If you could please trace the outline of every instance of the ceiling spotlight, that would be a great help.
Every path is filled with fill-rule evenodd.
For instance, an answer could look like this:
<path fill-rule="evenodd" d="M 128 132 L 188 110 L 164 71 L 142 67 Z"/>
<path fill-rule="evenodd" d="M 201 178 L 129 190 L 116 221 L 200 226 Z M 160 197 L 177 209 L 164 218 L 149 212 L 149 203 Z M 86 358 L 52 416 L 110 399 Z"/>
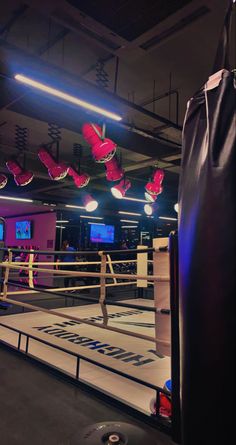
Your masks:
<path fill-rule="evenodd" d="M 125 179 L 121 180 L 119 184 L 116 185 L 111 188 L 111 192 L 114 197 L 118 199 L 122 199 L 125 195 L 126 191 L 131 187 L 131 182 L 128 180 Z"/>
<path fill-rule="evenodd" d="M 174 210 L 178 213 L 179 209 L 179 206 L 177 202 L 174 206 Z"/>
<path fill-rule="evenodd" d="M 106 179 L 109 181 L 119 181 L 124 175 L 124 171 L 119 164 L 115 156 L 112 159 L 106 162 L 105 161 L 106 173 Z"/>
<path fill-rule="evenodd" d="M 153 194 L 148 194 L 150 193 L 145 192 L 145 197 L 147 202 L 148 201 L 152 203 L 156 201 L 157 195 Z"/>
<path fill-rule="evenodd" d="M 118 121 L 122 120 L 121 116 L 97 106 L 87 102 L 81 99 L 54 88 L 50 86 L 37 81 L 30 78 L 21 74 L 16 74 L 14 77 L 16 80 L 26 85 L 34 88 L 48 94 L 73 104 L 89 110 L 96 113 L 104 116 L 113 120 Z"/>
<path fill-rule="evenodd" d="M 112 159 L 115 154 L 117 146 L 111 139 L 105 138 L 103 136 L 101 127 L 93 123 L 85 123 L 82 128 L 82 132 L 84 139 L 88 142 L 92 149 L 92 154 L 95 161 L 99 163 L 104 163 Z"/>
<path fill-rule="evenodd" d="M 99 163 L 104 163 L 112 159 L 115 154 L 117 146 L 113 141 L 107 138 L 103 140 L 96 144 L 92 147 L 92 154 L 95 161 Z"/>
<path fill-rule="evenodd" d="M 0 173 L 0 189 L 4 188 L 6 185 L 8 180 L 7 176 L 3 175 L 5 174 Z"/>
<path fill-rule="evenodd" d="M 144 209 L 144 211 L 146 215 L 151 216 L 153 213 L 153 206 L 150 204 L 145 204 Z"/>
<path fill-rule="evenodd" d="M 83 203 L 85 208 L 87 212 L 92 212 L 96 210 L 98 206 L 98 203 L 91 195 L 87 194 L 83 197 Z"/>
<path fill-rule="evenodd" d="M 57 163 L 54 158 L 52 154 L 44 147 L 41 147 L 38 151 L 38 156 L 41 161 L 48 170 L 48 173 L 52 180 L 60 180 L 65 178 L 68 172 L 68 167 L 63 163 Z"/>
<path fill-rule="evenodd" d="M 102 138 L 102 128 L 98 125 L 94 123 L 84 123 L 82 127 L 82 132 L 83 136 L 86 141 L 90 146 L 94 146 L 95 144 L 100 142 Z"/>
<path fill-rule="evenodd" d="M 79 174 L 73 167 L 69 167 L 68 172 L 69 176 L 73 177 L 74 183 L 78 188 L 82 188 L 88 185 L 88 184 L 90 180 L 90 176 L 85 173 Z"/>
<path fill-rule="evenodd" d="M 163 189 L 162 185 L 161 185 L 164 178 L 164 171 L 161 169 L 157 169 L 154 173 L 152 177 L 152 180 L 147 183 L 145 187 L 146 192 L 145 195 L 146 199 L 150 201 L 150 202 L 154 202 L 159 194 L 162 193 Z"/>
<path fill-rule="evenodd" d="M 15 160 L 10 160 L 6 162 L 6 165 L 9 171 L 13 174 L 15 182 L 17 186 L 25 186 L 30 183 L 33 179 L 33 173 L 28 171 L 24 170 L 19 163 Z"/>

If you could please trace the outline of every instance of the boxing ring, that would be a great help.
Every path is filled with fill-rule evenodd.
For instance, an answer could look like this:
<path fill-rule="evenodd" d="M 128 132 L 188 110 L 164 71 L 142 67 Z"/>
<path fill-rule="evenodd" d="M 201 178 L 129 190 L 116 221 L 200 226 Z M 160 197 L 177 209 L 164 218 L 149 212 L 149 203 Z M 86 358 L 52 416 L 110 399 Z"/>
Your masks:
<path fill-rule="evenodd" d="M 85 262 L 77 261 L 69 263 L 60 262 L 60 270 L 56 261 L 33 261 L 34 251 L 23 251 L 30 254 L 28 263 L 13 262 L 13 253 L 19 253 L 18 249 L 1 248 L 2 253 L 7 254 L 7 260 L 0 263 L 3 273 L 0 304 L 21 309 L 21 313 L 1 315 L 0 322 L 0 342 L 47 366 L 84 385 L 149 418 L 155 423 L 169 429 L 173 420 L 173 416 L 162 415 L 159 409 L 162 395 L 169 396 L 169 392 L 164 388 L 164 384 L 171 376 L 171 330 L 169 252 L 160 252 L 159 248 L 147 248 L 138 245 L 138 249 L 133 249 L 125 252 L 127 257 L 136 255 L 136 259 L 112 260 L 112 256 L 124 255 L 124 251 L 70 252 L 78 257 L 82 253 L 89 258 L 96 253 L 99 261 L 87 261 L 85 266 L 98 265 L 99 271 L 88 272 L 76 270 L 70 271 L 63 269 L 63 265 L 84 266 Z M 61 287 L 43 287 L 35 286 L 33 278 L 36 269 L 38 274 L 47 274 L 57 277 L 99 278 L 99 284 L 89 286 Z M 123 285 L 127 289 L 151 287 L 154 299 L 133 298 L 118 300 L 107 296 L 107 289 L 114 288 L 120 290 Z M 50 309 L 37 305 L 37 296 L 42 294 L 62 298 L 61 302 L 71 299 L 74 305 Z M 136 273 L 114 273 L 113 267 L 118 263 L 136 263 Z M 28 283 L 24 284 L 11 279 L 11 273 L 24 269 L 28 275 Z M 97 298 L 84 294 L 84 290 L 95 290 L 99 293 Z M 63 255 L 69 252 L 50 251 L 50 255 Z M 147 274 L 149 262 L 153 267 L 153 274 Z M 150 404 L 155 399 L 155 411 L 151 410 Z M 22 301 L 24 296 L 31 296 L 31 301 Z M 37 256 L 45 255 L 45 251 L 37 251 Z"/>

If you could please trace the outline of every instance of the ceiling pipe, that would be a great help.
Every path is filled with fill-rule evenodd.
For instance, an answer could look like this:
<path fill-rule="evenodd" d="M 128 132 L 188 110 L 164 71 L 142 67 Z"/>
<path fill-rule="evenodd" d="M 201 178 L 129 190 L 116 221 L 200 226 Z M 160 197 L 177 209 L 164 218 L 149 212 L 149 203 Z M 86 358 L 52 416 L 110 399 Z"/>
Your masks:
<path fill-rule="evenodd" d="M 154 103 L 160 100 L 170 96 L 173 95 L 175 95 L 176 99 L 176 123 L 178 126 L 179 118 L 179 94 L 178 90 L 174 89 L 157 96 L 154 96 L 151 100 L 149 99 L 142 101 L 139 105 L 143 107 Z"/>

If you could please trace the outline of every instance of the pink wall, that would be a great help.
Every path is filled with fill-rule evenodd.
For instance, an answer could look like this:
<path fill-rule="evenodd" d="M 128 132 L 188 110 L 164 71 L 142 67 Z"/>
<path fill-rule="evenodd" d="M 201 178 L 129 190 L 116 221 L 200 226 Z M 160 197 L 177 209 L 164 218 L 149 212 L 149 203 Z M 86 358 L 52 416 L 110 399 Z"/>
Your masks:
<path fill-rule="evenodd" d="M 6 246 L 21 246 L 25 247 L 31 245 L 37 246 L 41 250 L 55 250 L 56 222 L 56 213 L 47 213 L 26 215 L 19 217 L 10 218 L 6 218 L 6 240 L 5 242 Z M 26 220 L 31 220 L 33 223 L 33 236 L 31 240 L 17 240 L 15 234 L 15 225 L 16 221 L 24 221 Z M 48 249 L 47 244 L 50 239 L 52 242 L 52 247 Z"/>
<path fill-rule="evenodd" d="M 6 234 L 5 245 L 8 247 L 16 246 L 19 247 L 28 247 L 33 246 L 41 250 L 48 250 L 49 255 L 41 255 L 36 261 L 45 261 L 47 262 L 54 261 L 54 256 L 50 255 L 50 249 L 51 251 L 55 250 L 56 226 L 56 213 L 49 212 L 51 213 L 31 214 L 19 217 L 10 218 L 6 218 Z M 33 236 L 31 240 L 17 240 L 15 236 L 15 225 L 16 221 L 24 221 L 29 219 L 33 224 Z M 53 286 L 53 276 L 45 272 L 39 272 L 37 278 L 35 285 L 39 284 L 43 284 L 49 286 Z M 43 266 L 49 269 L 53 268 L 53 266 Z M 50 243 L 50 247 L 48 247 L 48 242 Z"/>

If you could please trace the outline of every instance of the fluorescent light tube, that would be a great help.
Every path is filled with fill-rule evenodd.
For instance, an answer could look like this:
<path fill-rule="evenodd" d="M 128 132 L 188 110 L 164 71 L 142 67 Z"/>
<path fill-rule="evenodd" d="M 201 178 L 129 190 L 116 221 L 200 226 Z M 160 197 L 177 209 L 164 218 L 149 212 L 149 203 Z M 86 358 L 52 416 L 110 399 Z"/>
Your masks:
<path fill-rule="evenodd" d="M 86 209 L 82 206 L 72 205 L 66 205 L 64 206 L 68 208 L 83 209 L 83 210 Z"/>
<path fill-rule="evenodd" d="M 85 218 L 89 219 L 102 220 L 103 218 L 104 217 L 99 217 L 91 216 L 87 215 L 89 216 L 85 215 L 80 215 L 80 218 Z"/>
<path fill-rule="evenodd" d="M 34 201 L 32 199 L 20 198 L 14 197 L 4 196 L 0 196 L 0 199 L 7 200 L 22 202 L 26 202 L 31 203 Z"/>
<path fill-rule="evenodd" d="M 47 93 L 53 96 L 79 106 L 96 113 L 116 121 L 121 121 L 122 117 L 119 115 L 109 111 L 73 96 L 62 91 L 54 88 L 50 86 L 37 81 L 30 78 L 21 74 L 16 74 L 14 77 L 16 80 L 28 86 L 32 87 L 45 93 Z"/>
<path fill-rule="evenodd" d="M 126 226 L 121 226 L 121 228 L 124 228 L 122 229 L 127 228 L 129 229 L 130 228 L 135 228 L 139 227 L 135 225 L 136 226 L 131 225 L 133 226 L 128 226 L 124 225 Z"/>
<path fill-rule="evenodd" d="M 117 212 L 120 214 L 121 214 L 133 216 L 142 216 L 142 214 L 133 212 L 119 211 Z"/>
<path fill-rule="evenodd" d="M 130 220 L 122 219 L 121 218 L 120 222 L 124 222 L 128 223 L 139 224 L 139 221 Z"/>
<path fill-rule="evenodd" d="M 168 217 L 162 216 L 161 216 L 158 218 L 164 220 L 177 221 L 177 218 Z"/>

